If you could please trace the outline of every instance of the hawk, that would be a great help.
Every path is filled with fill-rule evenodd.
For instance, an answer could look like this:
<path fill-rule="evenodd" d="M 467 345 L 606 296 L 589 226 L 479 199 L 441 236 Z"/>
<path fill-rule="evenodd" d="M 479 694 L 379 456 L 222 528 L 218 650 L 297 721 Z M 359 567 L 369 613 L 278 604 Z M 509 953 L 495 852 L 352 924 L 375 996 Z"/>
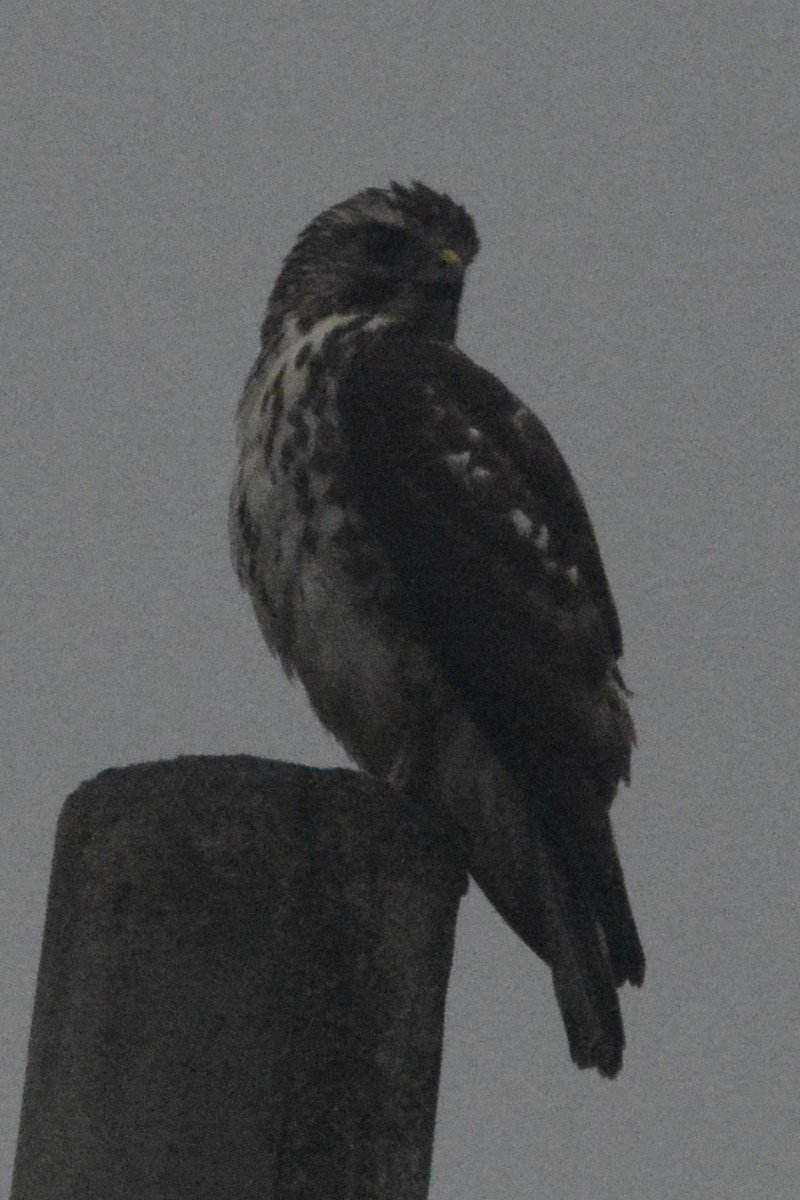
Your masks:
<path fill-rule="evenodd" d="M 518 935 L 549 964 L 573 1060 L 612 1078 L 621 1067 L 624 1040 L 617 988 L 643 982 L 644 960 L 615 845 L 608 811 L 621 779 L 627 781 L 634 731 L 617 662 L 623 652 L 620 625 L 586 508 L 561 454 L 541 421 L 499 381 L 453 345 L 464 275 L 479 246 L 473 221 L 462 207 L 424 184 L 370 188 L 323 212 L 304 230 L 282 266 L 262 326 L 262 346 L 237 411 L 239 462 L 231 499 L 230 524 L 235 570 L 252 599 L 262 635 L 288 674 L 301 679 L 316 714 L 361 767 L 396 786 L 444 807 L 460 828 L 469 872 Z"/>

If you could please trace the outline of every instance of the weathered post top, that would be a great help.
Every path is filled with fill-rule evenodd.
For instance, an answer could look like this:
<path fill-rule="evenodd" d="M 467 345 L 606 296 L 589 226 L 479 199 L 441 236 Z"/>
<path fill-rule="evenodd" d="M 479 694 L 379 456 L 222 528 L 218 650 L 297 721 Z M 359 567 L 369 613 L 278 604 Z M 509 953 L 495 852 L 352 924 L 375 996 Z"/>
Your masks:
<path fill-rule="evenodd" d="M 425 807 L 375 781 L 350 771 L 324 771 L 244 757 L 189 757 L 104 772 L 67 801 L 59 825 L 31 1040 L 12 1200 L 300 1200 L 422 1200 L 427 1194 L 446 990 L 458 902 L 466 884 L 448 825 Z"/>

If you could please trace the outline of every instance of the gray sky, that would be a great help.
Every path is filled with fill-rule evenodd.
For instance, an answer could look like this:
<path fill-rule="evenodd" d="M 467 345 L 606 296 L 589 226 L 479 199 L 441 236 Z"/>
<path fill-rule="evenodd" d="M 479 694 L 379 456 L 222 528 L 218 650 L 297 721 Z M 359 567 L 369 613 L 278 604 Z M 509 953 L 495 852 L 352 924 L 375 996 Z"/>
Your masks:
<path fill-rule="evenodd" d="M 468 282 L 460 344 L 535 406 L 559 441 L 588 499 L 622 615 L 640 741 L 632 788 L 616 802 L 616 828 L 650 967 L 644 992 L 624 994 L 629 1047 L 622 1076 L 611 1085 L 571 1066 L 547 971 L 509 933 L 478 894 L 465 901 L 451 986 L 432 1200 L 793 1198 L 800 1167 L 798 1144 L 798 603 L 798 319 L 800 315 L 800 22 L 796 0 L 516 0 L 512 3 L 212 0 L 4 0 L 0 15 L 3 273 L 3 607 L 12 613 L 2 774 L 0 1176 L 10 1176 L 55 820 L 65 794 L 104 767 L 189 752 L 247 752 L 329 766 L 345 761 L 267 654 L 228 563 L 224 512 L 234 457 L 232 419 L 269 287 L 298 229 L 322 208 L 365 186 L 418 177 L 449 191 L 474 212 L 484 246 Z"/>

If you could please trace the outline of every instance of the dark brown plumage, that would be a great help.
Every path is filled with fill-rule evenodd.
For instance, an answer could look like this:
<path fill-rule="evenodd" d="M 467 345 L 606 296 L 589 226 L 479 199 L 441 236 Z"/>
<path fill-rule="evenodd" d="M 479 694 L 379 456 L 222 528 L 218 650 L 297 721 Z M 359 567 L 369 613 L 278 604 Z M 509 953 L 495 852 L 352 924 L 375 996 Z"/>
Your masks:
<path fill-rule="evenodd" d="M 619 623 L 587 511 L 560 453 L 541 422 L 498 381 L 452 346 L 464 271 L 479 245 L 470 217 L 451 200 L 420 185 L 368 190 L 319 216 L 301 235 L 276 283 L 263 327 L 264 349 L 248 382 L 239 412 L 240 465 L 230 507 L 234 557 L 268 643 L 304 685 L 319 716 L 363 767 L 446 808 L 461 824 L 470 872 L 521 937 L 550 964 L 574 1060 L 612 1076 L 620 1067 L 624 1040 L 616 988 L 625 981 L 641 984 L 645 965 L 607 815 L 620 779 L 628 779 L 633 730 L 617 662 L 623 648 Z"/>

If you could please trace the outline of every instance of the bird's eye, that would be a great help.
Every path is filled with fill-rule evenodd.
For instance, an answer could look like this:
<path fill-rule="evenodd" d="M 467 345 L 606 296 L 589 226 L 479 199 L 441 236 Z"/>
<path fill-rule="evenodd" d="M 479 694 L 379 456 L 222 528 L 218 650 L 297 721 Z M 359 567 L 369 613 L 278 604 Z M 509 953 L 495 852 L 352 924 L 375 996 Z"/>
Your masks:
<path fill-rule="evenodd" d="M 394 227 L 382 225 L 373 227 L 367 234 L 366 249 L 371 260 L 383 266 L 391 267 L 396 265 L 404 258 L 409 246 L 409 236 L 406 230 Z"/>

